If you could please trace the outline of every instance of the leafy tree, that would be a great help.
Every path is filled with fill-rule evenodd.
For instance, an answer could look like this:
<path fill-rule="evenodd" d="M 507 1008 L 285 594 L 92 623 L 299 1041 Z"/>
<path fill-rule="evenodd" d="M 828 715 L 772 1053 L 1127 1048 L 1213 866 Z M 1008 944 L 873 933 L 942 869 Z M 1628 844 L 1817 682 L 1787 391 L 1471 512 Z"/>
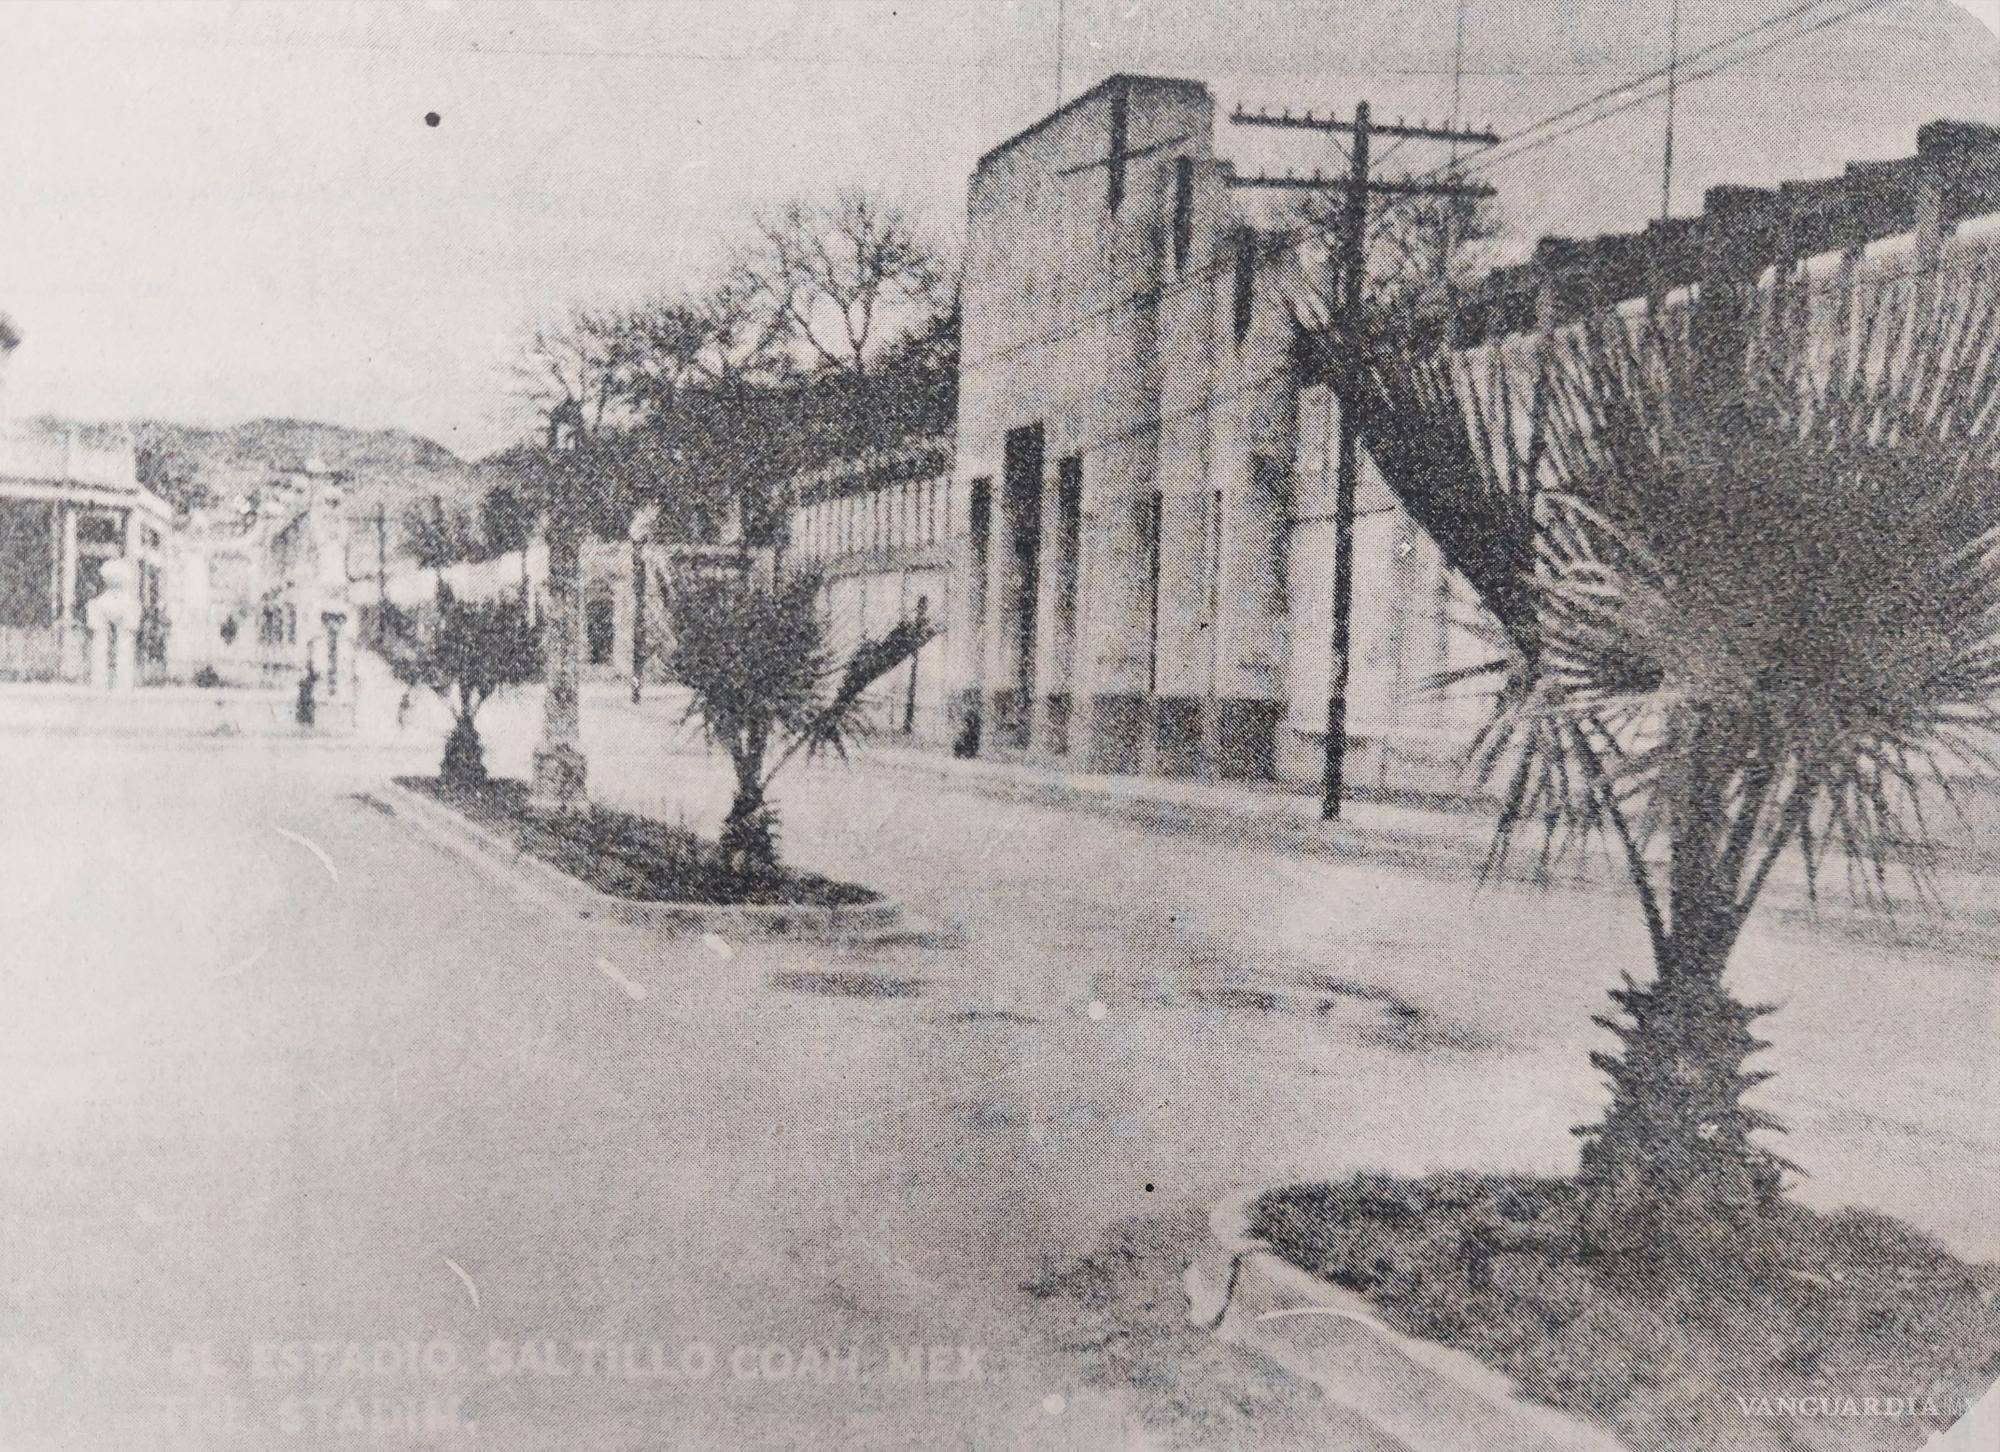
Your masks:
<path fill-rule="evenodd" d="M 478 557 L 480 548 L 478 528 L 470 513 L 455 506 L 447 506 L 441 496 L 433 494 L 427 498 L 411 501 L 405 509 L 400 523 L 404 550 L 422 568 L 436 572 L 442 588 L 444 570 L 463 561 Z"/>
<path fill-rule="evenodd" d="M 526 549 L 533 537 L 534 521 L 532 509 L 512 485 L 502 481 L 488 489 L 480 498 L 478 532 L 482 557 L 492 559 Z"/>
<path fill-rule="evenodd" d="M 1994 770 L 2000 706 L 2000 280 L 1991 268 L 1936 287 L 1919 278 L 1855 293 L 1847 326 L 1833 339 L 1811 335 L 1808 309 L 1711 288 L 1698 306 L 1634 322 L 1603 314 L 1552 338 L 1534 380 L 1451 357 L 1372 346 L 1364 384 L 1377 463 L 1492 611 L 1506 654 L 1478 672 L 1501 683 L 1476 759 L 1503 801 L 1495 862 L 1523 835 L 1539 838 L 1541 865 L 1602 843 L 1623 863 L 1650 936 L 1654 974 L 1613 991 L 1616 1051 L 1592 1055 L 1612 1089 L 1604 1118 L 1580 1130 L 1587 1231 L 1599 1248 L 1623 1252 L 1743 1224 L 1782 1194 L 1787 1163 L 1756 1136 L 1779 1127 L 1744 1097 L 1769 1075 L 1747 1067 L 1764 1043 L 1751 1028 L 1768 1009 L 1739 1002 L 1724 980 L 1733 947 L 1782 856 L 1795 851 L 1811 888 L 1830 855 L 1845 856 L 1849 886 L 1865 901 L 1888 906 L 1891 877 L 1928 892 L 1929 805 L 1951 801 L 1954 769 Z"/>
<path fill-rule="evenodd" d="M 491 601 L 460 601 L 445 584 L 439 583 L 434 611 L 417 617 L 390 607 L 384 654 L 398 681 L 435 692 L 453 714 L 453 727 L 447 739 L 440 770 L 441 779 L 453 785 L 475 785 L 486 779 L 482 745 L 475 722 L 480 709 L 496 692 L 539 678 L 540 656 L 536 634 L 521 602 L 510 597 Z"/>
<path fill-rule="evenodd" d="M 802 571 L 768 586 L 742 577 L 696 578 L 663 589 L 674 642 L 669 660 L 669 673 L 692 693 L 686 720 L 699 720 L 708 739 L 729 753 L 736 789 L 719 841 L 726 857 L 738 871 L 770 870 L 776 863 L 777 816 L 767 797 L 772 780 L 793 760 L 844 749 L 858 727 L 863 697 L 868 687 L 916 653 L 937 631 L 923 615 L 899 622 L 881 639 L 865 639 L 841 662 L 829 642 L 817 576 Z"/>
<path fill-rule="evenodd" d="M 174 507 L 178 514 L 184 516 L 215 502 L 212 492 L 201 479 L 199 461 L 190 455 L 183 442 L 164 429 L 142 429 L 135 450 L 135 471 L 138 482 Z"/>

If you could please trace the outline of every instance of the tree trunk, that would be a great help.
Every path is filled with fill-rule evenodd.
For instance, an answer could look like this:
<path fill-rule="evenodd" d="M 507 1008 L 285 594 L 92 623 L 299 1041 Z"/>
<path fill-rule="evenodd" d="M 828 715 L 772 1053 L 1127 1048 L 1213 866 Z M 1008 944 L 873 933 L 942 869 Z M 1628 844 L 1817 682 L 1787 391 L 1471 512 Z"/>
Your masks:
<path fill-rule="evenodd" d="M 587 804 L 585 759 L 580 747 L 580 672 L 584 646 L 581 530 L 574 523 L 558 517 L 547 528 L 548 605 L 542 630 L 545 687 L 543 736 L 534 754 L 533 804 L 540 810 L 568 813 L 582 811 Z"/>
<path fill-rule="evenodd" d="M 772 870 L 776 864 L 776 826 L 773 814 L 765 802 L 763 791 L 754 778 L 739 779 L 735 795 L 721 832 L 719 844 L 726 860 L 734 870 L 749 873 Z"/>
<path fill-rule="evenodd" d="M 1611 1081 L 1612 1099 L 1603 1121 L 1576 1131 L 1585 1139 L 1580 1175 L 1585 1197 L 1583 1228 L 1587 1241 L 1606 1254 L 1671 1253 L 1671 1247 L 1739 1227 L 1779 1195 L 1786 1162 L 1750 1141 L 1753 1131 L 1778 1128 L 1774 1120 L 1742 1104 L 1742 1097 L 1768 1076 L 1745 1068 L 1747 1060 L 1767 1045 L 1750 1032 L 1750 1024 L 1769 1009 L 1741 1004 L 1725 988 L 1722 975 L 1737 931 L 1724 915 L 1695 913 L 1678 922 L 1659 955 L 1653 981 L 1641 987 L 1630 979 L 1611 995 L 1620 1014 L 1597 1019 L 1621 1039 L 1620 1053 L 1593 1053 L 1592 1061 Z"/>
<path fill-rule="evenodd" d="M 447 785 L 470 786 L 483 784 L 487 778 L 483 755 L 483 748 L 472 714 L 458 715 L 446 743 L 441 766 L 441 778 Z"/>

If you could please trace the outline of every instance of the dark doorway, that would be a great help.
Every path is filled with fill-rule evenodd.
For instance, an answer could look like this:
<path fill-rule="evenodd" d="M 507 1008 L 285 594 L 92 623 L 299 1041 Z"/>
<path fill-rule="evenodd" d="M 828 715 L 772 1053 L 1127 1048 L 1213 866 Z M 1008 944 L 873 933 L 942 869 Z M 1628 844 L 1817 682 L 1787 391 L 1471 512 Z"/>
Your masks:
<path fill-rule="evenodd" d="M 615 618 L 613 601 L 607 596 L 593 596 L 586 603 L 586 637 L 588 660 L 591 665 L 607 665 L 612 659 L 615 637 Z"/>
<path fill-rule="evenodd" d="M 1057 464 L 1057 516 L 1056 521 L 1053 637 L 1055 653 L 1052 688 L 1046 700 L 1047 750 L 1059 754 L 1067 752 L 1074 684 L 1077 671 L 1076 654 L 1082 513 L 1082 455 L 1074 454 L 1062 458 Z"/>
<path fill-rule="evenodd" d="M 984 657 L 987 641 L 989 552 L 992 486 L 989 477 L 971 480 L 968 513 L 971 560 L 968 613 L 973 628 L 971 662 L 974 686 L 963 695 L 959 734 L 953 746 L 955 756 L 972 757 L 979 755 L 983 728 L 982 693 L 978 683 L 984 679 Z"/>
<path fill-rule="evenodd" d="M 1009 744 L 1026 747 L 1036 672 L 1044 442 L 1043 426 L 1036 424 L 1008 432 L 1005 444 L 1005 505 L 1010 556 L 1005 617 L 1012 624 L 1015 670 L 1000 724 Z"/>

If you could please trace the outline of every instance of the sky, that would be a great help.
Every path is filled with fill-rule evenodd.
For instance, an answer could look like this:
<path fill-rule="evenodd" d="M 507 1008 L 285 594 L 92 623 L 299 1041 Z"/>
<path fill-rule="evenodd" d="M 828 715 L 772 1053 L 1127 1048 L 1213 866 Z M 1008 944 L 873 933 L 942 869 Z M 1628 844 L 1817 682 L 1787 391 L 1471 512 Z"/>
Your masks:
<path fill-rule="evenodd" d="M 855 181 L 894 195 L 947 244 L 961 223 L 966 174 L 980 153 L 1113 69 L 1146 70 L 1209 79 L 1222 103 L 1348 103 L 1364 83 L 1382 111 L 1442 114 L 1450 87 L 1452 7 L 1385 0 L 1063 0 L 1062 86 L 1057 78 L 1057 0 L 665 0 L 661 3 L 169 0 L 0 2 L 0 304 L 26 335 L 6 382 L 9 413 L 221 423 L 272 414 L 419 431 L 471 458 L 510 441 L 520 420 L 507 398 L 505 364 L 528 325 L 569 305 L 675 291 L 699 282 L 759 207 Z M 1933 83 L 1930 55 L 1900 54 L 1911 87 L 1874 63 L 1908 38 L 1878 16 L 1802 72 L 1775 53 L 1739 91 L 1752 111 L 1691 101 L 1683 145 L 1688 196 L 1715 179 L 1765 181 L 1911 150 L 1916 122 L 1950 111 L 2000 121 L 2000 42 L 1967 26 L 1974 43 L 1945 45 L 1958 79 Z M 1467 116 L 1507 129 L 1660 62 L 1660 5 L 1629 0 L 1468 0 Z M 1525 159 L 1501 184 L 1511 226 L 1521 235 L 1640 226 L 1659 185 L 1639 164 L 1659 119 L 1643 110 Z M 1777 11 L 1781 0 L 1686 0 L 1690 47 Z M 2000 33 L 2000 0 L 1967 0 L 1963 8 Z M 1896 0 L 1882 16 L 1949 7 L 1949 0 Z M 1554 59 L 1538 25 L 1564 42 Z M 1828 97 L 1847 108 L 1827 126 Z"/>

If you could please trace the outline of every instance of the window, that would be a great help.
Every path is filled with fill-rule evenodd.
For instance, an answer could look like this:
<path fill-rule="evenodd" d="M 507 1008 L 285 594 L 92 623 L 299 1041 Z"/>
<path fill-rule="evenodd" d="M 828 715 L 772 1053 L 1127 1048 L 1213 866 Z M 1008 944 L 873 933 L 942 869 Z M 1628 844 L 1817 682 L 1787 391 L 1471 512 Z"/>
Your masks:
<path fill-rule="evenodd" d="M 1058 463 L 1058 552 L 1056 587 L 1056 605 L 1059 630 L 1065 639 L 1073 639 L 1076 626 L 1081 534 L 1082 457 L 1071 453 Z"/>
<path fill-rule="evenodd" d="M 1191 158 L 1181 157 L 1176 162 L 1174 210 L 1173 215 L 1173 248 L 1176 271 L 1186 271 L 1192 243 L 1194 188 L 1194 164 Z"/>
<path fill-rule="evenodd" d="M 1266 573 L 1268 611 L 1274 615 L 1285 615 L 1290 609 L 1289 554 L 1291 533 L 1295 523 L 1295 500 L 1291 472 L 1282 460 L 1268 454 L 1255 454 L 1251 461 L 1252 487 L 1258 506 L 1266 512 L 1271 521 L 1270 550 Z"/>
<path fill-rule="evenodd" d="M 1109 210 L 1115 214 L 1120 208 L 1125 191 L 1127 156 L 1129 141 L 1129 93 L 1121 88 L 1110 97 L 1110 141 L 1107 161 Z"/>
<path fill-rule="evenodd" d="M 1239 346 L 1247 335 L 1251 322 L 1257 262 L 1255 233 L 1246 227 L 1237 233 L 1234 274 L 1234 335 Z"/>
<path fill-rule="evenodd" d="M 1162 527 L 1163 495 L 1156 489 L 1140 504 L 1140 525 L 1141 545 L 1147 562 L 1148 596 L 1148 694 L 1156 694 L 1158 684 L 1160 592 L 1162 555 Z"/>

